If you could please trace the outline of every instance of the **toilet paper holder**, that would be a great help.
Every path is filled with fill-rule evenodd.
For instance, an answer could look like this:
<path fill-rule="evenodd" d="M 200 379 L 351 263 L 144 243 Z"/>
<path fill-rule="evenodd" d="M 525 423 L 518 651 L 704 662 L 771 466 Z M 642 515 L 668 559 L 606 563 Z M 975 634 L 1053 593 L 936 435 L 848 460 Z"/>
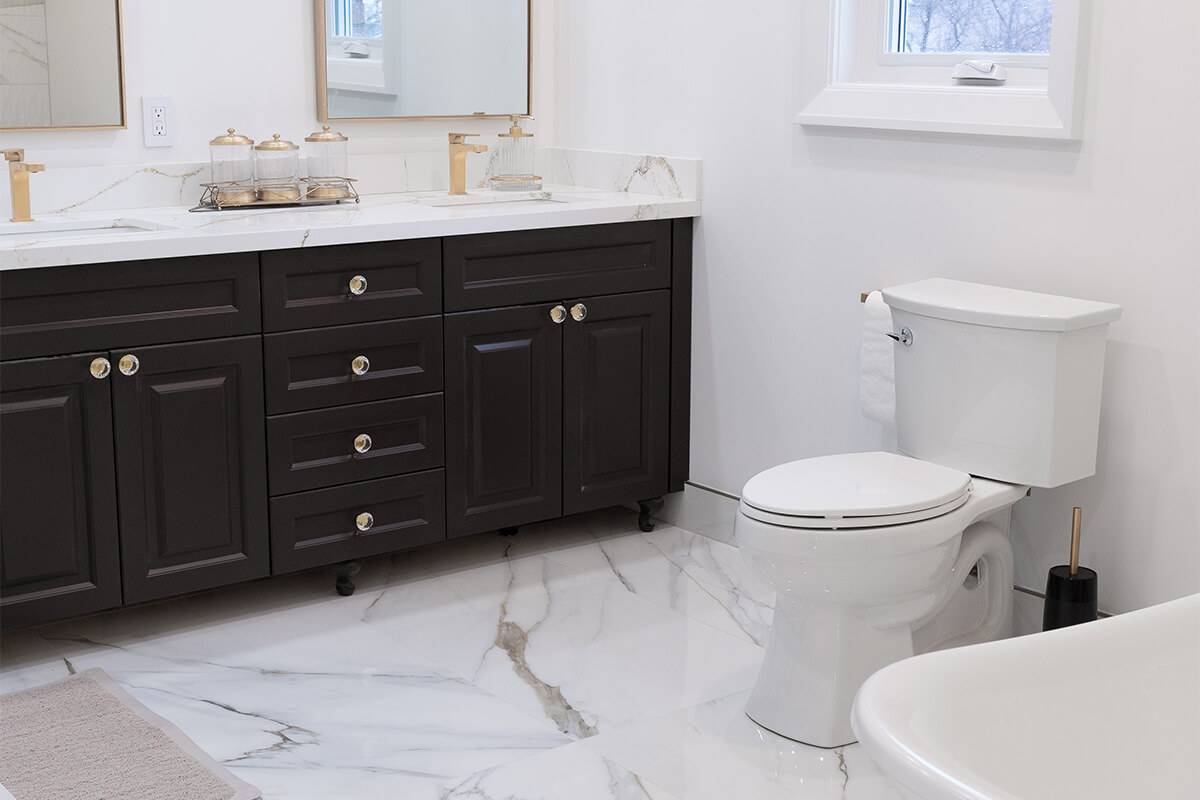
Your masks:
<path fill-rule="evenodd" d="M 910 329 L 906 327 L 898 334 L 886 332 L 885 335 L 894 340 L 906 346 L 910 346 L 913 341 L 913 335 Z M 873 292 L 862 292 L 860 295 L 860 303 L 865 304 L 869 296 Z"/>

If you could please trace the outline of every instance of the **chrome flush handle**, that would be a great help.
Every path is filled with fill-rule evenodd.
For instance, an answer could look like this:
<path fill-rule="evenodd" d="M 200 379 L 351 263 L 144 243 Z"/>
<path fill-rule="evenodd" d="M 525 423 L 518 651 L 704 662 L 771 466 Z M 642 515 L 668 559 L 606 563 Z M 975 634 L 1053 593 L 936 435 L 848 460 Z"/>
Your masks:
<path fill-rule="evenodd" d="M 913 342 L 913 336 L 911 330 L 907 327 L 903 327 L 899 335 L 892 333 L 885 333 L 888 337 L 906 346 L 911 346 Z"/>

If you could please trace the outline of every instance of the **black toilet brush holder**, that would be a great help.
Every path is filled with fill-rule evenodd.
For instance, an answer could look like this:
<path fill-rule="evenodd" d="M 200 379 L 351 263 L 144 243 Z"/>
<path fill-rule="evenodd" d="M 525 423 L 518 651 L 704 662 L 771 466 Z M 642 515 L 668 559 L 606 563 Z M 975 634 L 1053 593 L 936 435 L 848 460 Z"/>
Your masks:
<path fill-rule="evenodd" d="M 1043 630 L 1046 631 L 1095 620 L 1098 615 L 1098 577 L 1096 571 L 1078 565 L 1082 509 L 1076 506 L 1073 510 L 1072 536 L 1070 565 L 1055 566 L 1050 569 L 1047 580 L 1043 618 Z"/>

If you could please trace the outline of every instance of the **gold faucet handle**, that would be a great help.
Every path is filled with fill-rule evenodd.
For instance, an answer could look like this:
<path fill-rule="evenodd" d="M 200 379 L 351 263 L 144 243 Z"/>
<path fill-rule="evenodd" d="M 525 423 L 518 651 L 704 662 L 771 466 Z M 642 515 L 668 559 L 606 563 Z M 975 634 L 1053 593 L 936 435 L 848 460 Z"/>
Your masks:
<path fill-rule="evenodd" d="M 465 140 L 465 137 L 472 136 L 477 136 L 480 134 L 474 133 L 448 133 L 449 143 L 454 144 L 463 144 Z"/>
<path fill-rule="evenodd" d="M 19 148 L 12 149 L 7 149 L 3 151 L 6 161 L 14 161 L 19 162 L 23 161 L 24 155 L 24 150 Z"/>

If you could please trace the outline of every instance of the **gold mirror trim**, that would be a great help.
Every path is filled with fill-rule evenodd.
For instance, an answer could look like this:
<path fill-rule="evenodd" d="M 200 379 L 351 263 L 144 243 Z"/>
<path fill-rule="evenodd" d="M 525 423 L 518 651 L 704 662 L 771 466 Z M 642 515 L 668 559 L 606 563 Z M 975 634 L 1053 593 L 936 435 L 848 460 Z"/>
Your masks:
<path fill-rule="evenodd" d="M 317 121 L 322 122 L 369 122 L 403 120 L 419 121 L 424 120 L 467 119 L 508 119 L 514 116 L 512 112 L 506 113 L 486 114 L 481 112 L 457 115 L 368 117 L 330 117 L 328 112 L 326 50 L 325 5 L 328 0 L 314 0 L 314 24 Z M 533 112 L 532 92 L 533 82 L 533 0 L 526 0 L 526 34 L 527 52 L 526 110 L 517 113 L 521 116 L 531 116 Z"/>

